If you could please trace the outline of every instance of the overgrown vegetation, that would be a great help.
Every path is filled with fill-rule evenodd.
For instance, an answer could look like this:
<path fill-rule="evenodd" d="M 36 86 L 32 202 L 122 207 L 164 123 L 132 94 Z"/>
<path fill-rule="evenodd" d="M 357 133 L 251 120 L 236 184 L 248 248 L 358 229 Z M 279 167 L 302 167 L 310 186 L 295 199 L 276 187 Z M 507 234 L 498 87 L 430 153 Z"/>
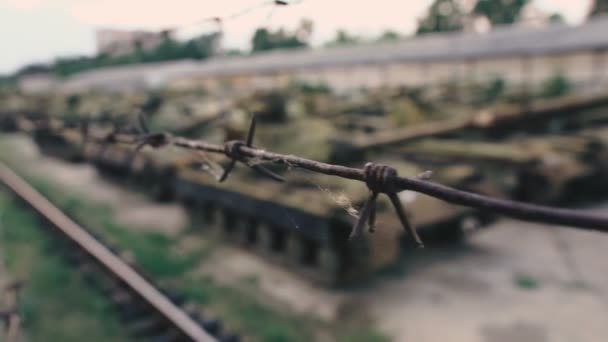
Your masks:
<path fill-rule="evenodd" d="M 291 32 L 283 28 L 273 30 L 263 27 L 258 28 L 254 33 L 251 41 L 252 53 L 277 49 L 288 49 L 308 46 L 310 37 L 313 31 L 313 25 L 312 21 L 303 18 L 295 30 Z"/>
<path fill-rule="evenodd" d="M 69 76 L 81 72 L 104 67 L 188 59 L 201 60 L 208 58 L 216 54 L 220 45 L 221 33 L 217 32 L 201 35 L 185 41 L 174 39 L 170 30 L 159 33 L 162 37 L 159 45 L 149 50 L 144 49 L 142 43 L 136 41 L 133 45 L 130 52 L 114 55 L 102 53 L 92 56 L 81 56 L 59 57 L 50 64 L 40 63 L 30 64 L 23 67 L 14 74 L 0 79 L 13 80 L 21 76 L 42 73 L 51 73 L 61 77 Z M 257 29 L 252 37 L 252 52 L 256 52 L 289 48 L 304 47 L 308 46 L 308 41 L 312 33 L 313 25 L 310 20 L 302 20 L 296 30 L 292 32 L 282 28 L 274 31 L 262 27 Z M 235 50 L 228 50 L 226 55 L 242 55 L 243 51 Z"/>
<path fill-rule="evenodd" d="M 423 34 L 437 32 L 444 32 L 459 31 L 463 29 L 463 12 L 454 0 L 435 0 L 431 5 L 426 16 L 423 19 L 419 20 L 418 26 L 416 34 Z"/>
<path fill-rule="evenodd" d="M 19 205 L 5 190 L 0 195 L 0 252 L 7 268 L 14 277 L 26 280 L 26 285 L 20 295 L 19 308 L 27 341 L 52 341 L 79 342 L 85 339 L 90 342 L 101 341 L 126 341 L 128 338 L 113 311 L 107 299 L 87 287 L 83 279 L 69 268 L 59 256 L 46 252 L 53 249 L 53 244 L 42 225 L 29 210 Z"/>
<path fill-rule="evenodd" d="M 473 102 L 474 105 L 482 106 L 489 105 L 494 103 L 498 100 L 505 94 L 506 88 L 506 82 L 503 78 L 499 77 L 495 77 L 486 82 L 480 83 L 474 87 Z"/>
<path fill-rule="evenodd" d="M 64 192 L 46 181 L 38 178 L 30 179 L 37 189 L 50 199 L 59 207 L 80 223 L 120 250 L 128 251 L 132 256 L 137 264 L 149 275 L 155 279 L 163 280 L 182 276 L 197 266 L 208 251 L 205 246 L 188 252 L 179 252 L 171 247 L 178 242 L 179 237 L 172 237 L 158 232 L 136 231 L 118 223 L 114 220 L 111 208 L 88 200 L 77 194 Z"/>
<path fill-rule="evenodd" d="M 589 13 L 588 16 L 591 17 L 605 15 L 608 11 L 608 1 L 606 0 L 594 0 Z"/>
<path fill-rule="evenodd" d="M 380 342 L 387 340 L 371 328 L 364 325 L 354 327 L 321 323 L 311 318 L 284 312 L 266 304 L 262 301 L 239 289 L 218 284 L 211 279 L 200 274 L 197 267 L 204 263 L 207 255 L 211 252 L 209 244 L 185 251 L 180 247 L 180 241 L 193 237 L 188 235 L 172 237 L 159 233 L 146 232 L 133 230 L 115 221 L 111 208 L 92 201 L 84 197 L 59 188 L 46 180 L 31 174 L 24 174 L 35 187 L 69 215 L 119 249 L 128 252 L 145 273 L 181 294 L 185 295 L 188 300 L 203 306 L 206 312 L 212 311 L 219 317 L 233 330 L 243 334 L 253 341 L 277 342 L 288 341 L 315 341 L 320 330 L 331 340 L 355 342 L 361 341 Z M 184 232 L 195 232 L 195 229 L 185 229 Z"/>
<path fill-rule="evenodd" d="M 460 31 L 474 23 L 480 23 L 479 19 L 484 18 L 490 26 L 508 25 L 513 24 L 521 20 L 527 20 L 522 15 L 526 6 L 532 1 L 528 0 L 479 0 L 473 3 L 454 0 L 434 0 L 431 4 L 424 18 L 419 21 L 417 30 L 417 34 L 440 32 Z M 558 13 L 547 14 L 545 21 L 553 23 L 558 23 L 563 22 L 563 17 Z M 539 15 L 537 19 L 541 19 L 543 15 Z"/>
<path fill-rule="evenodd" d="M 167 32 L 163 36 L 161 43 L 154 49 L 147 51 L 143 49 L 141 44 L 135 43 L 132 52 L 114 56 L 102 53 L 94 56 L 86 56 L 64 57 L 57 58 L 54 62 L 48 65 L 44 64 L 36 64 L 28 65 L 20 69 L 16 74 L 18 76 L 40 73 L 53 73 L 59 76 L 67 76 L 84 71 L 103 67 L 155 62 L 184 59 L 190 59 L 201 60 L 209 57 L 214 53 L 218 43 L 219 35 L 216 33 L 202 35 L 184 42 L 179 41 L 175 39 Z"/>
<path fill-rule="evenodd" d="M 332 93 L 330 86 L 326 83 L 321 81 L 317 82 L 295 81 L 290 84 L 290 88 L 296 91 L 301 92 L 305 94 L 318 94 L 316 93 L 324 94 L 328 94 Z"/>
<path fill-rule="evenodd" d="M 523 9 L 529 2 L 529 0 L 479 0 L 476 4 L 473 10 L 474 14 L 486 17 L 492 25 L 496 25 L 513 24 L 518 20 Z"/>
<path fill-rule="evenodd" d="M 570 92 L 572 86 L 570 82 L 566 76 L 562 73 L 557 73 L 543 82 L 541 97 L 553 98 L 565 95 Z"/>
<path fill-rule="evenodd" d="M 308 46 L 305 42 L 299 39 L 296 35 L 292 35 L 281 29 L 275 31 L 271 31 L 265 28 L 258 28 L 255 32 L 252 42 L 252 48 L 254 52 L 265 51 L 276 49 L 288 49 Z"/>

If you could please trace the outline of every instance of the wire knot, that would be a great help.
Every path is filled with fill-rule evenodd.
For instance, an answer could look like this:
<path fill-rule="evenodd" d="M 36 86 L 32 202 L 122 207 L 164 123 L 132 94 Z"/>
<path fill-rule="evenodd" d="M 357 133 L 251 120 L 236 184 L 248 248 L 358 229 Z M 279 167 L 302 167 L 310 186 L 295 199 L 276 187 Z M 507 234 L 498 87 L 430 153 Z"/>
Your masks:
<path fill-rule="evenodd" d="M 173 136 L 169 133 L 165 132 L 150 132 L 143 112 L 138 112 L 139 127 L 134 128 L 136 136 L 135 137 L 135 153 L 139 152 L 143 147 L 147 145 L 156 148 L 160 148 L 172 144 L 173 140 Z M 116 131 L 107 137 L 109 137 L 113 135 L 112 139 L 116 140 Z"/>
<path fill-rule="evenodd" d="M 364 167 L 365 178 L 365 182 L 370 191 L 377 193 L 384 193 L 395 192 L 394 180 L 398 175 L 397 170 L 389 166 L 385 165 L 370 163 L 366 163 Z"/>
<path fill-rule="evenodd" d="M 172 135 L 168 133 L 164 132 L 157 132 L 155 133 L 151 133 L 144 136 L 143 139 L 146 145 L 148 145 L 154 148 L 159 148 L 171 144 L 172 140 Z"/>
<path fill-rule="evenodd" d="M 103 139 L 106 143 L 111 144 L 117 143 L 117 133 L 113 131 L 113 132 L 108 133 Z"/>
<path fill-rule="evenodd" d="M 224 151 L 226 155 L 227 156 L 231 159 L 241 161 L 245 160 L 242 154 L 241 153 L 240 148 L 246 146 L 245 142 L 237 140 L 231 140 L 233 141 L 229 141 L 224 144 Z"/>
<path fill-rule="evenodd" d="M 142 149 L 146 145 L 150 146 L 154 148 L 160 148 L 171 144 L 172 140 L 172 135 L 168 133 L 164 132 L 154 132 L 156 133 L 151 133 L 140 135 L 142 136 L 137 137 L 137 144 L 134 150 L 138 151 Z"/>
<path fill-rule="evenodd" d="M 236 162 L 239 161 L 245 164 L 259 173 L 279 182 L 283 182 L 285 180 L 281 176 L 260 165 L 255 164 L 251 165 L 247 164 L 247 159 L 242 154 L 241 147 L 247 147 L 252 148 L 256 125 L 256 120 L 254 115 L 253 117 L 247 134 L 246 141 L 235 140 L 226 142 L 224 145 L 224 153 L 230 158 L 230 162 L 220 177 L 219 182 L 225 181 L 230 173 L 236 165 Z"/>
<path fill-rule="evenodd" d="M 371 163 L 367 163 L 364 168 L 365 182 L 371 193 L 364 205 L 361 211 L 358 219 L 352 229 L 349 239 L 354 239 L 361 236 L 365 225 L 368 224 L 370 233 L 375 232 L 375 225 L 377 198 L 380 193 L 386 194 L 389 198 L 404 229 L 413 239 L 417 247 L 423 247 L 423 244 L 415 229 L 410 222 L 398 196 L 394 181 L 398 175 L 396 169 L 385 165 Z"/>

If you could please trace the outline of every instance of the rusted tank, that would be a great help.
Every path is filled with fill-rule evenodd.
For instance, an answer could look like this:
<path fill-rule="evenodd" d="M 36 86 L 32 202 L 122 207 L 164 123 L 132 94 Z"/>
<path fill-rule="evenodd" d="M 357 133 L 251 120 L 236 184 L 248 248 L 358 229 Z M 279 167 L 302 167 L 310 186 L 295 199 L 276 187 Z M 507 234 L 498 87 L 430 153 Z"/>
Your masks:
<path fill-rule="evenodd" d="M 145 148 L 136 155 L 131 145 L 88 143 L 84 152 L 101 170 L 164 198 L 170 198 L 174 195 L 191 209 L 192 216 L 197 218 L 201 231 L 221 240 L 238 244 L 325 284 L 339 284 L 358 278 L 394 263 L 402 253 L 403 243 L 408 241 L 388 203 L 380 202 L 378 219 L 379 231 L 355 241 L 347 240 L 358 209 L 369 194 L 364 184 L 316 175 L 286 172 L 287 181 L 284 185 L 262 178 L 242 167 L 233 174 L 227 182 L 220 184 L 201 168 L 201 161 L 206 158 L 191 152 L 172 149 L 155 151 Z M 267 113 L 265 121 L 258 129 L 256 144 L 282 153 L 293 153 L 314 159 L 329 161 L 332 143 L 329 138 L 338 130 L 333 124 L 333 118 L 313 117 L 292 118 Z M 487 218 L 473 210 L 455 207 L 433 198 L 405 193 L 403 199 L 414 223 L 425 239 L 436 237 L 460 237 L 464 230 L 476 228 Z M 488 182 L 473 168 L 466 165 L 453 165 L 435 173 L 436 181 L 466 189 L 496 195 L 502 195 L 498 189 Z M 239 139 L 244 133 L 249 118 L 236 112 L 223 127 L 224 139 Z M 403 175 L 414 175 L 424 170 L 414 164 L 397 161 L 389 155 L 378 155 L 378 160 L 397 167 Z M 271 109 L 257 106 L 259 112 Z M 360 167 L 357 160 L 350 164 Z"/>
<path fill-rule="evenodd" d="M 154 151 L 146 150 L 133 154 L 128 165 L 129 182 L 139 189 L 146 192 L 158 200 L 166 201 L 176 199 L 176 186 L 175 184 L 178 172 L 181 168 L 194 162 L 193 155 L 191 152 L 170 148 Z"/>
<path fill-rule="evenodd" d="M 354 240 L 348 238 L 358 210 L 368 195 L 365 185 L 357 182 L 323 176 L 313 176 L 290 172 L 286 174 L 287 183 L 278 183 L 250 174 L 248 170 L 240 170 L 231 175 L 228 181 L 220 183 L 197 167 L 185 167 L 179 169 L 176 180 L 176 192 L 179 199 L 185 203 L 200 223 L 197 227 L 208 234 L 251 250 L 323 284 L 336 285 L 360 278 L 394 263 L 402 254 L 403 243 L 409 242 L 388 202 L 380 201 L 377 231 Z M 471 209 L 455 207 L 430 197 L 404 192 L 401 197 L 414 225 L 418 228 L 423 239 L 442 237 L 460 237 L 465 230 L 478 228 L 487 218 Z M 438 175 L 439 181 L 464 188 L 481 189 L 485 186 L 471 168 L 456 166 Z M 398 168 L 405 174 L 421 171 L 415 165 L 402 163 Z"/>
<path fill-rule="evenodd" d="M 196 162 L 178 169 L 176 181 L 176 194 L 200 220 L 200 229 L 249 249 L 326 284 L 338 284 L 362 277 L 397 262 L 408 240 L 388 202 L 380 202 L 377 231 L 351 242 L 348 238 L 358 210 L 369 194 L 365 185 L 357 182 L 299 171 L 282 170 L 287 181 L 281 184 L 262 177 L 242 166 L 223 183 L 219 183 L 207 173 L 201 171 L 200 164 Z M 257 112 L 263 114 L 264 120 L 258 127 L 255 140 L 256 145 L 278 152 L 297 155 L 321 161 L 331 161 L 333 150 L 332 137 L 343 128 L 334 124 L 334 117 L 312 116 L 294 117 L 284 113 L 271 113 L 273 106 L 267 107 L 257 104 Z M 464 230 L 477 228 L 489 218 L 471 209 L 455 207 L 435 199 L 405 192 L 402 197 L 410 216 L 424 238 L 444 237 L 459 238 Z M 502 196 L 501 190 L 490 183 L 471 166 L 456 164 L 436 172 L 435 181 L 473 191 Z M 396 167 L 401 174 L 413 176 L 425 170 L 416 164 L 400 161 L 398 157 L 376 153 L 372 160 Z M 247 128 L 248 120 L 234 118 L 234 126 L 227 130 L 226 139 L 242 138 Z M 362 167 L 362 162 L 355 159 L 343 164 Z"/>
<path fill-rule="evenodd" d="M 512 183 L 510 197 L 525 201 L 547 203 L 559 202 L 587 182 L 593 182 L 595 176 L 601 167 L 597 162 L 604 156 L 607 147 L 595 139 L 573 136 L 545 136 L 541 138 L 535 137 L 521 137 L 514 140 L 495 142 L 448 139 L 428 139 L 406 145 L 397 149 L 407 159 L 417 161 L 434 169 L 441 168 L 454 162 L 467 163 L 494 178 L 496 184 L 508 182 Z M 509 184 L 502 184 L 503 188 Z"/>
<path fill-rule="evenodd" d="M 73 162 L 80 162 L 84 160 L 83 150 L 84 142 L 84 137 L 77 129 L 67 128 L 63 126 L 62 122 L 55 120 L 36 121 L 32 126 L 32 137 L 42 152 L 52 156 Z"/>
<path fill-rule="evenodd" d="M 23 95 L 15 91 L 0 91 L 0 130 L 7 132 L 14 132 L 20 130 L 21 120 L 27 119 L 28 120 L 37 119 L 41 112 L 40 109 L 43 108 L 47 98 L 42 96 L 30 98 Z"/>
<path fill-rule="evenodd" d="M 432 108 L 410 96 L 392 95 L 374 101 L 367 107 L 332 104 L 326 113 L 310 113 L 306 110 L 294 111 L 289 99 L 278 98 L 281 94 L 269 94 L 234 104 L 234 108 L 215 107 L 216 111 L 199 110 L 202 106 L 190 104 L 193 97 L 171 94 L 170 98 L 165 97 L 149 117 L 152 128 L 172 131 L 220 143 L 227 140 L 242 139 L 248 124 L 248 113 L 256 112 L 261 118 L 254 144 L 273 151 L 358 167 L 368 160 L 393 166 L 404 176 L 413 176 L 428 169 L 435 171 L 432 180 L 446 185 L 493 196 L 547 202 L 553 202 L 569 196 L 569 189 L 577 188 L 606 168 L 605 135 L 595 125 L 605 119 L 604 111 L 575 117 L 569 110 L 597 109 L 606 104 L 603 99 L 573 100 L 526 107 L 526 111 L 507 110 L 461 115 L 445 119 Z M 354 241 L 347 240 L 358 211 L 369 192 L 362 183 L 298 171 L 279 169 L 288 182 L 280 183 L 261 177 L 241 164 L 225 183 L 220 183 L 200 166 L 212 157 L 172 148 L 153 150 L 146 148 L 136 154 L 132 145 L 110 144 L 90 139 L 70 139 L 71 135 L 83 134 L 79 129 L 64 127 L 53 134 L 60 146 L 79 146 L 80 153 L 103 172 L 164 199 L 176 198 L 187 205 L 201 232 L 222 241 L 233 243 L 325 284 L 334 285 L 356 279 L 395 263 L 409 242 L 389 204 L 383 200 L 379 204 L 377 231 Z M 400 198 L 425 242 L 437 238 L 459 238 L 465 232 L 479 227 L 491 218 L 488 214 L 450 205 L 424 195 L 402 192 Z M 129 114 L 141 108 L 142 99 L 135 98 L 94 117 L 93 130 L 112 131 L 106 123 L 124 116 L 126 122 L 136 121 Z M 81 98 L 75 108 L 92 108 L 86 98 Z M 517 128 L 533 117 L 534 127 Z M 346 137 L 352 146 L 345 146 L 335 137 Z M 325 94 L 323 98 L 330 98 L 337 102 L 340 98 Z M 407 114 L 414 109 L 418 112 L 412 117 Z M 403 127 L 393 128 L 398 121 Z"/>

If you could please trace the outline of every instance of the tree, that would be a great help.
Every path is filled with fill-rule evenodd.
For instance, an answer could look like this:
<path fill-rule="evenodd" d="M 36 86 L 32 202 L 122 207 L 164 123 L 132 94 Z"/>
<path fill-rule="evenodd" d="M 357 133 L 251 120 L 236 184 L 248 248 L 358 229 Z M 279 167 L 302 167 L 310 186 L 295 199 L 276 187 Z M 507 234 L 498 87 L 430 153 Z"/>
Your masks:
<path fill-rule="evenodd" d="M 426 17 L 419 21 L 416 34 L 421 34 L 433 32 L 439 32 L 460 31 L 463 27 L 463 13 L 454 0 L 435 0 L 429 9 Z"/>
<path fill-rule="evenodd" d="M 263 51 L 272 49 L 273 45 L 270 36 L 270 32 L 265 28 L 258 28 L 255 32 L 252 41 L 252 51 Z"/>
<path fill-rule="evenodd" d="M 565 18 L 559 13 L 552 13 L 554 14 L 550 15 L 548 19 L 550 23 L 557 24 L 561 24 L 565 23 Z"/>
<path fill-rule="evenodd" d="M 173 38 L 170 31 L 162 31 L 162 41 L 153 52 L 151 60 L 156 61 L 163 61 L 168 60 L 175 59 L 179 56 L 180 52 L 179 51 L 181 47 L 178 41 Z"/>
<path fill-rule="evenodd" d="M 492 25 L 511 24 L 517 20 L 523 8 L 530 0 L 479 0 L 473 9 L 473 13 L 481 16 L 485 16 L 490 22 Z"/>
<path fill-rule="evenodd" d="M 41 63 L 36 63 L 38 64 L 33 64 L 27 65 L 21 68 L 16 72 L 16 76 L 41 73 L 47 73 L 51 71 L 51 66 Z"/>
<path fill-rule="evenodd" d="M 334 38 L 330 41 L 326 43 L 326 46 L 333 46 L 352 45 L 360 43 L 361 39 L 360 37 L 353 35 L 349 34 L 346 30 L 340 29 L 338 30 L 337 30 Z"/>
<path fill-rule="evenodd" d="M 142 43 L 138 41 L 134 42 L 133 48 L 133 52 L 115 56 L 101 53 L 95 56 L 86 56 L 64 57 L 57 58 L 51 65 L 39 64 L 34 64 L 24 67 L 17 72 L 15 76 L 26 74 L 44 72 L 52 72 L 60 76 L 66 76 L 88 70 L 102 67 L 152 62 L 185 59 L 204 59 L 209 57 L 217 52 L 220 33 L 204 34 L 184 42 L 179 41 L 172 38 L 169 31 L 163 32 L 163 40 L 156 48 L 151 51 L 144 51 Z"/>
<path fill-rule="evenodd" d="M 224 51 L 223 54 L 226 56 L 244 56 L 248 53 L 245 51 L 244 51 L 234 48 L 232 48 Z"/>
<path fill-rule="evenodd" d="M 4 89 L 9 89 L 15 86 L 16 81 L 16 77 L 13 75 L 6 75 L 0 74 L 0 92 Z"/>
<path fill-rule="evenodd" d="M 265 51 L 275 49 L 281 49 L 303 47 L 307 46 L 307 43 L 299 38 L 297 34 L 291 34 L 287 32 L 282 28 L 274 32 L 272 32 L 265 28 L 258 28 L 255 32 L 252 39 L 252 52 Z"/>
<path fill-rule="evenodd" d="M 377 39 L 377 41 L 395 41 L 400 39 L 401 37 L 401 35 L 399 33 L 392 30 L 385 30 Z"/>
<path fill-rule="evenodd" d="M 593 5 L 589 14 L 589 18 L 590 17 L 596 16 L 604 14 L 608 14 L 608 0 L 595 0 Z"/>
<path fill-rule="evenodd" d="M 572 88 L 571 82 L 569 80 L 562 72 L 558 72 L 543 82 L 543 86 L 541 96 L 548 98 L 552 98 L 562 96 L 568 93 Z"/>
<path fill-rule="evenodd" d="M 221 37 L 221 33 L 213 33 L 209 34 L 204 34 L 192 39 L 188 41 L 182 45 L 182 49 L 181 58 L 205 59 L 214 55 L 218 52 Z"/>

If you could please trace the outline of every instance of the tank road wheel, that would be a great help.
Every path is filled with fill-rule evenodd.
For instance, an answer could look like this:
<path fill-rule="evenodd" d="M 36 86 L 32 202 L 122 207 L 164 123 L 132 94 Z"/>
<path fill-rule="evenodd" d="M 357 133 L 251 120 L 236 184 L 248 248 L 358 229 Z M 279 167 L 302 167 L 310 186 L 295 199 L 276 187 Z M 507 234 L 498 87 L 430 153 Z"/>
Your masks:
<path fill-rule="evenodd" d="M 222 234 L 226 240 L 231 240 L 231 241 L 235 240 L 239 230 L 243 224 L 241 217 L 237 216 L 237 214 L 230 211 L 224 211 L 223 216 Z"/>
<path fill-rule="evenodd" d="M 215 239 L 224 239 L 226 235 L 226 229 L 225 227 L 227 223 L 226 216 L 226 212 L 220 208 L 216 208 L 214 213 L 214 217 L 213 221 L 208 224 L 209 232 L 211 236 Z"/>
<path fill-rule="evenodd" d="M 120 174 L 126 174 L 128 175 L 130 171 L 130 164 L 132 157 L 132 155 L 130 151 L 122 149 L 118 149 L 117 152 L 116 157 L 116 161 L 117 169 Z"/>
<path fill-rule="evenodd" d="M 98 159 L 100 154 L 102 150 L 102 146 L 100 144 L 92 142 L 86 142 L 84 146 L 84 159 L 90 162 L 94 162 Z"/>
<path fill-rule="evenodd" d="M 108 146 L 104 151 L 102 158 L 104 165 L 104 167 L 113 169 L 114 163 L 115 148 L 112 146 Z"/>
<path fill-rule="evenodd" d="M 130 171 L 133 176 L 137 177 L 141 175 L 144 171 L 147 165 L 147 161 L 146 157 L 141 154 L 135 154 L 132 159 L 130 163 Z"/>
<path fill-rule="evenodd" d="M 97 169 L 103 172 L 103 171 L 105 167 L 105 157 L 108 151 L 108 146 L 100 145 L 98 149 L 94 150 L 95 154 L 93 158 L 93 163 Z"/>
<path fill-rule="evenodd" d="M 175 173 L 173 169 L 169 168 L 156 169 L 151 180 L 152 182 L 151 188 L 152 192 L 152 196 L 158 201 L 164 202 L 168 201 L 173 200 L 175 195 L 174 191 L 175 177 Z"/>
<path fill-rule="evenodd" d="M 292 233 L 288 234 L 286 244 L 287 255 L 290 262 L 297 264 L 301 264 L 304 262 L 305 252 L 304 242 L 301 236 L 297 234 Z"/>
<path fill-rule="evenodd" d="M 248 218 L 236 220 L 234 230 L 232 233 L 234 237 L 235 242 L 241 245 L 246 246 L 252 245 L 256 243 L 257 235 L 257 231 L 256 222 L 253 220 Z"/>
<path fill-rule="evenodd" d="M 116 175 L 119 169 L 120 154 L 121 154 L 117 147 L 112 147 L 108 149 L 108 153 L 105 155 L 107 156 L 106 160 L 107 166 L 112 175 Z"/>
<path fill-rule="evenodd" d="M 148 164 L 148 160 L 143 156 L 139 154 L 135 154 L 129 165 L 129 176 L 130 182 L 143 191 L 147 191 L 154 183 L 155 177 L 153 168 Z"/>
<path fill-rule="evenodd" d="M 218 209 L 211 203 L 209 202 L 203 202 L 198 204 L 199 209 L 204 223 L 207 229 L 211 229 L 211 226 L 215 224 L 219 215 Z"/>
<path fill-rule="evenodd" d="M 190 218 L 192 228 L 198 232 L 205 229 L 207 226 L 204 219 L 203 214 L 201 209 L 202 207 L 194 197 L 188 196 L 182 196 L 179 201 L 185 208 L 187 213 Z"/>
<path fill-rule="evenodd" d="M 265 224 L 260 224 L 258 227 L 258 243 L 257 245 L 260 252 L 268 254 L 272 253 L 273 241 L 273 232 L 272 227 Z"/>
<path fill-rule="evenodd" d="M 340 264 L 339 255 L 329 246 L 325 245 L 320 248 L 319 253 L 319 266 L 324 274 L 328 275 L 332 279 L 336 278 L 336 276 L 339 270 Z"/>
<path fill-rule="evenodd" d="M 162 202 L 168 202 L 174 199 L 175 193 L 174 194 L 173 180 L 170 178 L 162 178 L 157 180 L 157 181 L 153 186 L 153 196 L 157 201 Z"/>

